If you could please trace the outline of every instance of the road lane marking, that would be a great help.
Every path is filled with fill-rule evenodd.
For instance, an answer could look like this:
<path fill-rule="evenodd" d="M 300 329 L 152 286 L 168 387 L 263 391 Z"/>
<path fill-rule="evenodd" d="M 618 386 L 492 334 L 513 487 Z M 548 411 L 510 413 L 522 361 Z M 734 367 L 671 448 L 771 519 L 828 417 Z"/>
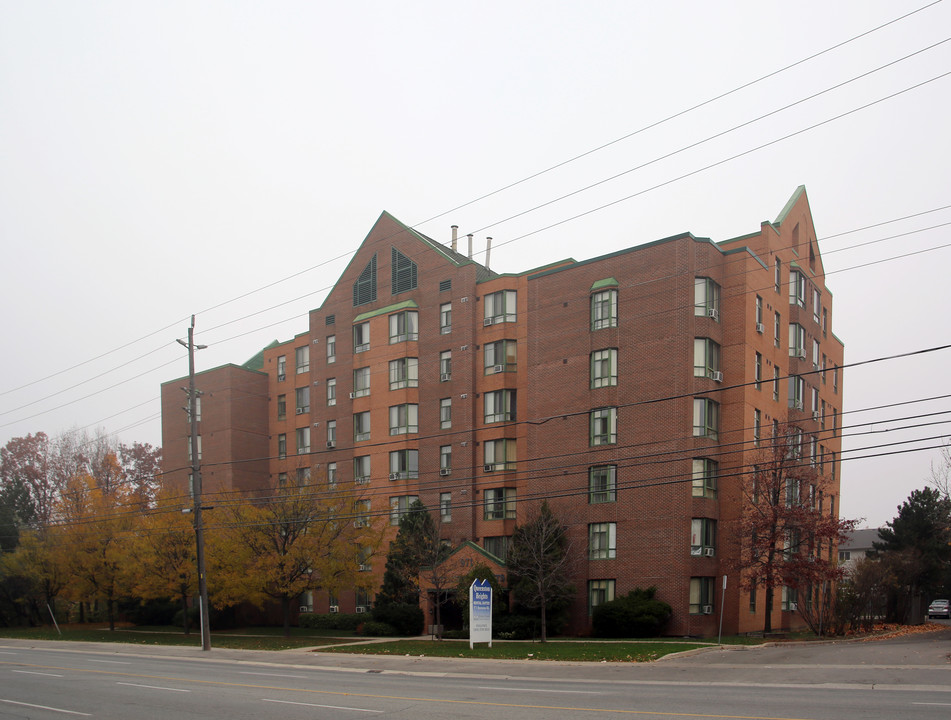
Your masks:
<path fill-rule="evenodd" d="M 148 685 L 143 684 L 120 682 L 115 683 L 120 685 L 144 688 L 170 691 L 177 692 L 182 692 L 187 693 L 192 691 L 187 689 L 183 689 Z"/>
<path fill-rule="evenodd" d="M 118 661 L 104 660 L 98 660 L 92 659 L 87 662 L 99 663 L 114 664 L 125 665 L 129 665 L 129 662 Z"/>
<path fill-rule="evenodd" d="M 92 716 L 88 713 L 81 712 L 29 703 L 5 699 L 0 698 L 0 702 L 27 707 L 46 710 L 56 712 L 84 716 Z"/>
<path fill-rule="evenodd" d="M 262 702 L 269 702 L 319 708 L 328 709 L 346 710 L 358 712 L 374 713 L 379 714 L 384 711 L 352 707 L 316 704 L 281 700 L 262 698 Z"/>
<path fill-rule="evenodd" d="M 286 674 L 270 673 L 241 672 L 240 672 L 239 674 L 246 675 L 259 676 L 276 677 L 280 678 L 303 679 L 313 679 L 308 676 L 290 675 Z"/>
<path fill-rule="evenodd" d="M 542 689 L 511 687 L 501 687 L 481 686 L 476 689 L 487 690 L 518 691 L 525 692 L 554 693 L 582 694 L 599 695 L 604 693 L 597 691 L 564 690 Z"/>
<path fill-rule="evenodd" d="M 63 675 L 50 673 L 32 671 L 18 670 L 13 670 L 12 672 L 25 674 L 29 674 L 46 676 L 62 678 L 64 677 Z"/>
<path fill-rule="evenodd" d="M 942 703 L 920 702 L 914 702 L 911 704 L 915 705 L 936 706 L 940 706 L 951 707 L 951 703 Z"/>

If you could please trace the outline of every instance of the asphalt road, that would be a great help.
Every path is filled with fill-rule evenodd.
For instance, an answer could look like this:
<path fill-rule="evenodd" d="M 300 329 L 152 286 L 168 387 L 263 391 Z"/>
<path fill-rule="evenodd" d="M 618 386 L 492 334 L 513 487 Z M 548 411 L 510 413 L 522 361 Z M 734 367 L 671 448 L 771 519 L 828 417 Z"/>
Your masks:
<path fill-rule="evenodd" d="M 897 719 L 951 718 L 951 627 L 945 631 L 875 642 L 787 645 L 746 650 L 712 650 L 648 664 L 493 661 L 407 657 L 347 656 L 296 651 L 278 653 L 121 645 L 0 640 L 0 718 L 115 718 L 140 720 L 193 718 L 310 720 L 375 716 L 421 720 L 432 718 L 582 718 L 587 717 L 694 718 Z"/>

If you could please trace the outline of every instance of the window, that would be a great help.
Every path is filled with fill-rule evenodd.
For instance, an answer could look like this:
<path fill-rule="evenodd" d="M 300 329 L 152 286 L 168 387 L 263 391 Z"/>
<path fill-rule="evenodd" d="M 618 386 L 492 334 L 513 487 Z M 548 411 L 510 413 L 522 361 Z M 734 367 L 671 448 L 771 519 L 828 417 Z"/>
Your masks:
<path fill-rule="evenodd" d="M 763 300 L 761 296 L 757 295 L 755 298 L 755 318 L 756 328 L 759 332 L 763 324 Z"/>
<path fill-rule="evenodd" d="M 617 349 L 611 348 L 596 351 L 591 354 L 590 383 L 591 388 L 597 388 L 617 385 Z"/>
<path fill-rule="evenodd" d="M 277 358 L 277 378 L 278 382 L 283 382 L 286 378 L 286 356 L 282 355 Z"/>
<path fill-rule="evenodd" d="M 827 334 L 827 309 L 823 307 L 822 311 L 821 322 L 821 327 L 824 338 Z"/>
<path fill-rule="evenodd" d="M 789 299 L 790 305 L 796 305 L 805 308 L 806 286 L 806 278 L 802 273 L 796 270 L 790 270 L 789 283 Z"/>
<path fill-rule="evenodd" d="M 754 409 L 753 424 L 753 435 L 754 447 L 760 447 L 761 427 L 761 411 L 758 409 Z"/>
<path fill-rule="evenodd" d="M 329 489 L 334 489 L 337 487 L 338 477 L 338 470 L 336 462 L 331 462 L 327 464 L 327 480 Z"/>
<path fill-rule="evenodd" d="M 301 374 L 309 371 L 310 366 L 309 363 L 309 346 L 303 346 L 295 349 L 296 374 Z"/>
<path fill-rule="evenodd" d="M 332 448 L 336 446 L 337 434 L 337 420 L 329 420 L 327 423 L 327 444 L 328 448 Z"/>
<path fill-rule="evenodd" d="M 708 377 L 713 378 L 719 376 L 720 364 L 720 348 L 719 344 L 708 338 L 695 338 L 694 343 L 694 377 Z"/>
<path fill-rule="evenodd" d="M 296 431 L 296 440 L 297 454 L 302 454 L 309 453 L 311 448 L 310 445 L 310 430 L 309 426 L 304 428 L 298 428 Z"/>
<path fill-rule="evenodd" d="M 282 394 L 277 396 L 277 420 L 284 420 L 286 417 L 287 404 L 286 399 L 286 395 Z"/>
<path fill-rule="evenodd" d="M 439 497 L 440 517 L 440 521 L 444 523 L 451 522 L 452 518 L 451 492 L 442 492 Z"/>
<path fill-rule="evenodd" d="M 804 406 L 804 396 L 805 386 L 803 378 L 794 375 L 789 377 L 789 388 L 788 407 L 798 410 L 803 410 Z"/>
<path fill-rule="evenodd" d="M 798 357 L 803 359 L 806 357 L 805 350 L 805 329 L 797 323 L 791 323 L 789 326 L 789 349 L 788 353 L 790 357 Z"/>
<path fill-rule="evenodd" d="M 819 391 L 817 387 L 810 387 L 811 401 L 811 408 L 812 412 L 817 413 L 819 412 L 820 408 Z"/>
<path fill-rule="evenodd" d="M 849 561 L 851 558 L 851 552 L 848 550 L 840 550 L 838 553 L 838 557 L 840 562 Z"/>
<path fill-rule="evenodd" d="M 288 483 L 288 474 L 285 472 L 278 472 L 278 487 L 282 488 L 286 487 Z"/>
<path fill-rule="evenodd" d="M 369 350 L 370 346 L 370 326 L 369 322 L 364 322 L 353 326 L 353 341 L 354 353 L 359 353 Z"/>
<path fill-rule="evenodd" d="M 370 439 L 370 412 L 368 411 L 353 414 L 354 436 L 354 441 L 365 441 Z"/>
<path fill-rule="evenodd" d="M 774 366 L 773 377 L 773 401 L 779 401 L 780 397 L 780 377 L 781 373 L 778 366 Z"/>
<path fill-rule="evenodd" d="M 389 362 L 389 386 L 391 390 L 413 387 L 418 387 L 418 358 L 412 357 L 407 358 L 400 358 Z"/>
<path fill-rule="evenodd" d="M 364 484 L 369 482 L 371 477 L 371 466 L 370 462 L 371 458 L 367 455 L 354 457 L 353 462 L 353 466 L 354 482 L 358 484 Z"/>
<path fill-rule="evenodd" d="M 368 499 L 357 499 L 354 504 L 354 527 L 361 528 L 370 526 L 370 521 L 371 501 Z M 362 557 L 360 561 L 361 565 L 365 564 Z"/>
<path fill-rule="evenodd" d="M 370 395 L 370 367 L 364 367 L 353 370 L 353 397 L 360 397 Z"/>
<path fill-rule="evenodd" d="M 826 384 L 827 379 L 826 372 L 827 361 L 827 357 L 823 352 L 821 360 L 821 372 L 820 374 L 822 383 Z"/>
<path fill-rule="evenodd" d="M 695 458 L 692 462 L 692 495 L 695 497 L 702 497 L 715 498 L 717 493 L 718 462 L 705 458 Z"/>
<path fill-rule="evenodd" d="M 689 598 L 689 610 L 690 614 L 712 614 L 714 607 L 714 598 L 715 578 L 711 577 L 694 577 L 690 579 Z"/>
<path fill-rule="evenodd" d="M 399 525 L 400 521 L 409 511 L 412 505 L 418 501 L 418 496 L 411 495 L 398 496 L 390 497 L 390 525 Z"/>
<path fill-rule="evenodd" d="M 516 418 L 516 390 L 499 390 L 484 393 L 484 421 L 486 424 L 498 422 L 503 422 L 514 421 Z"/>
<path fill-rule="evenodd" d="M 440 305 L 439 316 L 440 334 L 447 334 L 451 332 L 452 328 L 452 316 L 451 303 L 444 303 Z"/>
<path fill-rule="evenodd" d="M 452 367 L 451 352 L 450 350 L 440 352 L 439 363 L 440 381 L 447 381 L 451 380 Z"/>
<path fill-rule="evenodd" d="M 782 347 L 781 346 L 781 316 L 779 312 L 774 312 L 774 346 L 778 348 Z"/>
<path fill-rule="evenodd" d="M 408 341 L 414 341 L 418 340 L 418 311 L 412 310 L 397 313 L 389 316 L 389 340 L 390 344 Z"/>
<path fill-rule="evenodd" d="M 389 452 L 390 480 L 414 479 L 419 477 L 418 458 L 418 450 L 414 449 L 405 449 Z"/>
<path fill-rule="evenodd" d="M 833 367 L 833 392 L 837 394 L 839 389 L 839 369 L 838 365 L 834 364 Z"/>
<path fill-rule="evenodd" d="M 484 344 L 484 370 L 486 375 L 498 372 L 514 371 L 516 368 L 516 341 L 512 340 L 503 340 L 491 343 Z"/>
<path fill-rule="evenodd" d="M 516 492 L 515 488 L 493 488 L 485 490 L 484 497 L 484 520 L 514 519 L 516 516 L 515 506 L 516 502 Z"/>
<path fill-rule="evenodd" d="M 762 372 L 763 358 L 762 353 L 756 352 L 754 358 L 754 388 L 761 391 L 762 381 Z"/>
<path fill-rule="evenodd" d="M 691 521 L 691 536 L 690 543 L 692 556 L 712 556 L 715 554 L 716 542 L 716 520 L 705 518 L 693 518 Z"/>
<path fill-rule="evenodd" d="M 508 536 L 495 536 L 493 537 L 485 537 L 483 540 L 484 549 L 488 552 L 504 562 L 510 545 L 511 538 Z"/>
<path fill-rule="evenodd" d="M 417 288 L 418 273 L 416 263 L 395 248 L 394 246 L 391 250 L 391 288 L 394 295 Z"/>
<path fill-rule="evenodd" d="M 696 316 L 703 316 L 710 317 L 718 321 L 720 308 L 720 287 L 716 282 L 709 278 L 703 277 L 695 277 L 695 308 L 694 312 Z"/>
<path fill-rule="evenodd" d="M 618 325 L 618 291 L 615 289 L 609 289 L 594 293 L 591 297 L 591 329 L 596 330 L 604 328 L 615 327 Z"/>
<path fill-rule="evenodd" d="M 589 441 L 591 446 L 597 446 L 617 443 L 617 408 L 611 407 L 594 410 L 590 413 L 590 425 L 589 429 L 590 433 Z"/>
<path fill-rule="evenodd" d="M 813 369 L 817 371 L 821 369 L 820 362 L 821 355 L 820 350 L 820 345 L 818 340 L 813 339 L 813 352 L 812 357 L 813 365 Z"/>
<path fill-rule="evenodd" d="M 286 434 L 282 433 L 278 435 L 278 457 L 281 459 L 286 458 L 287 452 L 287 445 Z"/>
<path fill-rule="evenodd" d="M 326 337 L 326 343 L 327 363 L 330 364 L 335 362 L 336 356 L 336 335 L 331 335 Z"/>
<path fill-rule="evenodd" d="M 298 468 L 296 472 L 296 478 L 298 487 L 303 487 L 308 485 L 310 481 L 311 475 L 311 468 Z"/>
<path fill-rule="evenodd" d="M 196 422 L 201 422 L 201 397 L 199 394 L 195 399 L 195 418 Z M 184 409 L 185 409 L 187 423 L 190 425 L 191 423 L 191 413 L 190 404 L 186 404 Z"/>
<path fill-rule="evenodd" d="M 595 504 L 613 502 L 616 500 L 616 491 L 617 465 L 605 465 L 603 466 L 596 466 L 589 468 L 589 504 Z"/>
<path fill-rule="evenodd" d="M 439 455 L 440 459 L 440 471 L 449 471 L 452 467 L 452 445 L 445 445 L 440 447 Z"/>
<path fill-rule="evenodd" d="M 197 454 L 197 458 L 200 463 L 202 457 L 202 439 L 201 435 L 196 435 Z M 193 457 L 191 439 L 189 436 L 186 440 L 188 459 L 189 464 L 193 464 Z"/>
<path fill-rule="evenodd" d="M 328 406 L 336 406 L 336 378 L 330 378 L 326 381 L 327 403 Z"/>
<path fill-rule="evenodd" d="M 592 613 L 595 607 L 602 605 L 615 599 L 615 580 L 611 579 L 604 579 L 600 580 L 588 580 L 588 597 L 589 615 Z"/>
<path fill-rule="evenodd" d="M 693 403 L 693 435 L 696 437 L 707 437 L 715 440 L 718 436 L 719 416 L 719 403 L 708 398 L 694 398 Z"/>
<path fill-rule="evenodd" d="M 503 470 L 514 470 L 516 463 L 516 441 L 513 439 L 498 439 L 483 442 L 484 458 L 484 471 L 489 472 Z"/>
<path fill-rule="evenodd" d="M 798 610 L 798 589 L 783 585 L 781 595 L 781 602 L 782 610 L 790 612 Z"/>
<path fill-rule="evenodd" d="M 375 253 L 353 285 L 353 303 L 354 307 L 372 302 L 377 299 L 377 257 Z"/>
<path fill-rule="evenodd" d="M 503 290 L 484 296 L 484 326 L 506 322 L 516 322 L 516 290 Z"/>
<path fill-rule="evenodd" d="M 820 292 L 817 288 L 813 288 L 813 317 L 816 324 L 820 324 L 821 302 L 821 296 Z"/>
<path fill-rule="evenodd" d="M 616 523 L 612 522 L 598 523 L 589 524 L 589 559 L 612 559 L 616 557 Z"/>
<path fill-rule="evenodd" d="M 310 408 L 310 387 L 296 388 L 295 396 L 296 404 L 295 402 L 296 414 L 303 414 L 309 412 Z"/>
<path fill-rule="evenodd" d="M 775 291 L 780 294 L 781 291 L 782 278 L 781 265 L 781 261 L 778 257 L 775 258 L 774 271 L 774 281 Z"/>
<path fill-rule="evenodd" d="M 403 404 L 389 407 L 389 432 L 390 436 L 411 433 L 418 433 L 418 404 Z"/>
<path fill-rule="evenodd" d="M 442 398 L 440 401 L 439 411 L 440 423 L 440 429 L 449 429 L 452 425 L 452 417 L 451 398 Z"/>

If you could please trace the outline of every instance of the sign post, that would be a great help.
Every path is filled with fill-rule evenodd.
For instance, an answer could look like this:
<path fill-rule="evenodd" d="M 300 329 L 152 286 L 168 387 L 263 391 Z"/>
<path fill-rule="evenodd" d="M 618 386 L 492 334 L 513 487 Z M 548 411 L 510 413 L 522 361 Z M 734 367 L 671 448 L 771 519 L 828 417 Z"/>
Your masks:
<path fill-rule="evenodd" d="M 488 642 L 488 647 L 492 647 L 492 587 L 488 580 L 475 579 L 470 587 L 469 592 L 469 609 L 470 649 L 472 649 L 475 642 Z"/>

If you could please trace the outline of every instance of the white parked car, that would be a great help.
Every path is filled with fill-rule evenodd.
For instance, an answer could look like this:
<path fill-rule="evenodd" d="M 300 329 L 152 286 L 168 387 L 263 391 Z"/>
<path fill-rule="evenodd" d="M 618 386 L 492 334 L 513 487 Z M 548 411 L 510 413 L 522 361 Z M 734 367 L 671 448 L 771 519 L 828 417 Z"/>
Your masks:
<path fill-rule="evenodd" d="M 951 618 L 951 603 L 946 599 L 938 599 L 931 603 L 928 609 L 927 615 L 929 619 L 938 617 Z"/>

